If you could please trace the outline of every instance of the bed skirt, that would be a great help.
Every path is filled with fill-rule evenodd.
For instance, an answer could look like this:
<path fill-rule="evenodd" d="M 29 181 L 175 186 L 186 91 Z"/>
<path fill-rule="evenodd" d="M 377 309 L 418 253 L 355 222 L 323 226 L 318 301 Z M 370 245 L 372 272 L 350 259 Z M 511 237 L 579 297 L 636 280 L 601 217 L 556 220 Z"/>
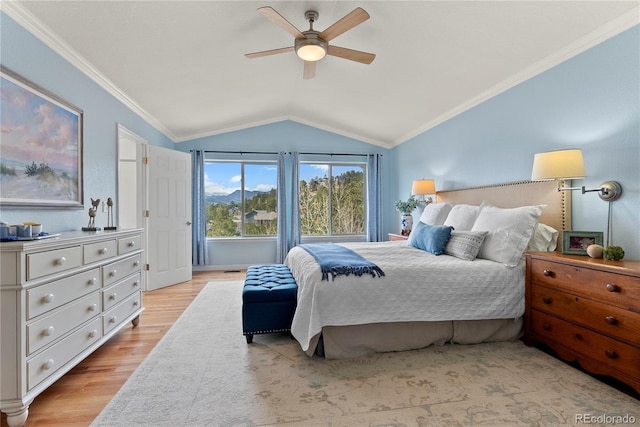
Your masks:
<path fill-rule="evenodd" d="M 317 353 L 328 359 L 341 359 L 350 358 L 377 352 L 402 351 L 424 348 L 434 344 L 441 345 L 446 343 L 469 344 L 497 341 L 510 341 L 519 339 L 522 335 L 523 317 L 516 319 L 500 319 L 456 321 L 379 323 L 347 326 L 327 326 L 322 329 L 322 333 L 312 338 L 307 355 L 312 356 Z"/>

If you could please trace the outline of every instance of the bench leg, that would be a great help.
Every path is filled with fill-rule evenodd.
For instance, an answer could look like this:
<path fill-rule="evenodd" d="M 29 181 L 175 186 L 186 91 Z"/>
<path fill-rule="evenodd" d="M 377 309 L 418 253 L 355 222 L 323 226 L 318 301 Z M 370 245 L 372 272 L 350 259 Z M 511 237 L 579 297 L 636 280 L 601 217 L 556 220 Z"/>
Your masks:
<path fill-rule="evenodd" d="M 245 335 L 247 343 L 247 344 L 251 344 L 253 340 L 253 334 L 248 334 L 246 335 Z"/>

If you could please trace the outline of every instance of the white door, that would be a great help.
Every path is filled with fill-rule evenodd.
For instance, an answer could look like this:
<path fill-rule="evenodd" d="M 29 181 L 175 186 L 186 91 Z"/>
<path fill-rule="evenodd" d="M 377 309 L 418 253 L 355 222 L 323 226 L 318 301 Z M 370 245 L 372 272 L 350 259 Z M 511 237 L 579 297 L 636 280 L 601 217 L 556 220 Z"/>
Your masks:
<path fill-rule="evenodd" d="M 148 144 L 148 162 L 147 166 L 148 176 L 148 214 L 147 243 L 148 261 L 147 290 L 153 290 L 192 279 L 191 182 L 191 156 L 187 153 L 166 149 Z"/>

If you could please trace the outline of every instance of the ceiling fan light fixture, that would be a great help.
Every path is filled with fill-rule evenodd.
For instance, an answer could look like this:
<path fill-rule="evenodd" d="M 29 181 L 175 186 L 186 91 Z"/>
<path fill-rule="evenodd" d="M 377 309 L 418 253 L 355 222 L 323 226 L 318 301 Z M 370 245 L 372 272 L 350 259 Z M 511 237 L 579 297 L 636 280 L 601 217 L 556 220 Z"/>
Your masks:
<path fill-rule="evenodd" d="M 298 57 L 305 61 L 315 62 L 323 58 L 327 54 L 328 43 L 321 39 L 307 36 L 305 39 L 295 39 L 295 50 Z"/>

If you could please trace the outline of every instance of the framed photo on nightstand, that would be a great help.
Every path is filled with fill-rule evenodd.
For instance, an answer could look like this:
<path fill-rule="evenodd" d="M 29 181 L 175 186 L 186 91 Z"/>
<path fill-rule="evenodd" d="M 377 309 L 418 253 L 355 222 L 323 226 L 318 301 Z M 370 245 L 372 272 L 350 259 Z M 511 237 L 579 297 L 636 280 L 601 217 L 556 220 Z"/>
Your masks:
<path fill-rule="evenodd" d="M 603 245 L 603 232 L 579 231 L 563 231 L 562 254 L 587 255 L 587 247 L 593 244 Z"/>

